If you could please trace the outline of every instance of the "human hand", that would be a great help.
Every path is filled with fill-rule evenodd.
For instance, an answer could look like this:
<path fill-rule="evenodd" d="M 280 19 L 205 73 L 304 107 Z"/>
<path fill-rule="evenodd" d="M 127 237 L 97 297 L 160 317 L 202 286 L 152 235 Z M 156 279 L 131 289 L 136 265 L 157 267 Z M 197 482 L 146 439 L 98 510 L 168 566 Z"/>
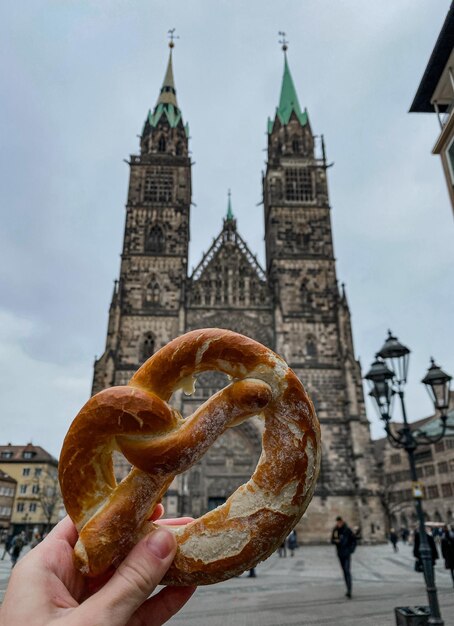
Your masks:
<path fill-rule="evenodd" d="M 157 529 L 139 542 L 116 570 L 96 579 L 86 579 L 74 568 L 72 555 L 78 532 L 68 516 L 37 546 L 26 555 L 14 568 L 0 612 L 0 626 L 144 626 L 160 626 L 181 609 L 191 596 L 196 588 L 178 587 L 166 587 L 153 597 L 149 597 L 161 580 L 172 562 L 176 551 L 176 542 L 174 536 L 163 528 Z M 190 522 L 190 517 L 176 520 L 161 520 L 160 525 L 180 525 Z M 159 517 L 164 510 L 159 504 L 152 519 Z"/>

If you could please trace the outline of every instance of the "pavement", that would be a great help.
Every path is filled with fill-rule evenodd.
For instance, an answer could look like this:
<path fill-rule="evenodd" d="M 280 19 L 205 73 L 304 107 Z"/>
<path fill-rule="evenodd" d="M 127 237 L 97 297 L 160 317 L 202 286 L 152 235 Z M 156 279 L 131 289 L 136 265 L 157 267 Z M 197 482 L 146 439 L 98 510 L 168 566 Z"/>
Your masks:
<path fill-rule="evenodd" d="M 395 626 L 394 607 L 422 605 L 428 604 L 422 574 L 413 571 L 414 560 L 411 546 L 399 544 L 399 552 L 394 554 L 391 545 L 373 546 L 359 546 L 352 557 L 353 599 L 346 598 L 342 575 L 333 546 L 304 546 L 297 549 L 294 557 L 280 558 L 275 554 L 257 567 L 257 578 L 250 578 L 246 575 L 216 585 L 200 587 L 187 606 L 167 623 L 171 626 L 266 626 L 310 626 L 315 625 L 350 626 Z M 450 574 L 443 567 L 443 563 L 439 561 L 436 570 L 436 579 L 441 610 L 446 626 L 454 626 L 454 590 Z M 0 564 L 0 602 L 3 597 L 11 569 L 8 555 Z"/>

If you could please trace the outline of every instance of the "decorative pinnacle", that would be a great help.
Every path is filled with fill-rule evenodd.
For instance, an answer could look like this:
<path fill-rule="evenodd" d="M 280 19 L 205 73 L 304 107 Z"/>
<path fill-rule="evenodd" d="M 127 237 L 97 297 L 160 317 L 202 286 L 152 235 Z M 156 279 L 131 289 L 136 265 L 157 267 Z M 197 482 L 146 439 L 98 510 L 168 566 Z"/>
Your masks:
<path fill-rule="evenodd" d="M 175 39 L 179 39 L 179 36 L 174 35 L 176 29 L 174 28 L 168 30 L 168 36 L 170 40 L 169 44 L 169 48 L 172 49 L 173 49 L 175 45 L 174 42 Z"/>
<path fill-rule="evenodd" d="M 282 44 L 282 49 L 284 52 L 284 54 L 287 50 L 289 41 L 286 38 L 286 33 L 283 31 L 279 31 L 278 34 L 281 38 L 279 41 L 280 44 Z"/>
<path fill-rule="evenodd" d="M 232 190 L 228 189 L 228 203 L 227 214 L 226 218 L 228 222 L 229 221 L 233 220 L 233 213 L 231 205 L 231 191 Z"/>

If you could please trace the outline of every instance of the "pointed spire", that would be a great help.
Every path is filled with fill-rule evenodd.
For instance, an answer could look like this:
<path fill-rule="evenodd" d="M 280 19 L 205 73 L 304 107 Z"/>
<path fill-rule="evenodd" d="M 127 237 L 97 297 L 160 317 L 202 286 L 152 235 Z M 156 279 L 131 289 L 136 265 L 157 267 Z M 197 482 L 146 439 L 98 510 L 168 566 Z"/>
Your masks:
<path fill-rule="evenodd" d="M 157 107 L 160 104 L 171 104 L 177 108 L 176 92 L 173 73 L 172 52 L 173 42 L 170 50 L 168 63 L 163 83 L 157 103 Z"/>
<path fill-rule="evenodd" d="M 181 111 L 178 106 L 176 94 L 176 90 L 173 72 L 173 56 L 174 40 L 178 38 L 174 33 L 175 29 L 170 29 L 169 34 L 170 39 L 169 46 L 170 49 L 168 62 L 161 90 L 153 112 L 149 112 L 144 127 L 143 133 L 152 128 L 155 128 L 163 115 L 166 116 L 168 122 L 171 128 L 176 128 L 180 123 L 183 124 Z M 189 128 L 187 124 L 184 126 L 187 138 L 189 135 Z"/>
<path fill-rule="evenodd" d="M 280 41 L 284 55 L 284 70 L 281 88 L 279 104 L 276 111 L 276 115 L 283 125 L 287 125 L 293 112 L 294 112 L 301 125 L 305 125 L 308 121 L 307 110 L 302 111 L 290 70 L 287 57 L 288 41 L 285 37 L 285 33 L 280 30 L 279 34 L 282 38 Z M 271 119 L 268 123 L 268 132 L 271 133 L 274 123 Z"/>
<path fill-rule="evenodd" d="M 234 218 L 231 203 L 231 191 L 229 188 L 228 193 L 228 203 L 226 219 L 228 221 L 232 221 Z"/>

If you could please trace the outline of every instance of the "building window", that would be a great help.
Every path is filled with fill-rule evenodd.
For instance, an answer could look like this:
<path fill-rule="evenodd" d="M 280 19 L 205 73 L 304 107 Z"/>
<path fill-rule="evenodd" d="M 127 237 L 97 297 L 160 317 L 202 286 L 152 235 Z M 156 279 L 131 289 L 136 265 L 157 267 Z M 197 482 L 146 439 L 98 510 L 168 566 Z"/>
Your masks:
<path fill-rule="evenodd" d="M 164 136 L 161 136 L 158 141 L 158 152 L 162 152 L 160 153 L 166 152 L 166 140 Z"/>
<path fill-rule="evenodd" d="M 21 494 L 25 494 L 27 491 L 27 485 L 20 485 L 20 492 Z"/>
<path fill-rule="evenodd" d="M 177 156 L 179 156 L 183 155 L 183 146 L 181 142 L 178 142 L 176 146 L 175 152 Z"/>
<path fill-rule="evenodd" d="M 442 441 L 435 443 L 435 451 L 438 452 L 443 452 L 444 450 L 444 442 Z"/>
<path fill-rule="evenodd" d="M 156 306 L 160 304 L 160 298 L 161 290 L 159 284 L 156 280 L 152 279 L 148 284 L 145 291 L 144 298 L 144 305 L 147 307 L 152 307 Z"/>
<path fill-rule="evenodd" d="M 16 507 L 17 512 L 23 512 L 25 507 L 25 504 L 22 502 L 17 504 L 17 509 Z"/>
<path fill-rule="evenodd" d="M 447 438 L 445 441 L 447 450 L 448 449 L 453 449 L 454 447 L 454 438 Z"/>
<path fill-rule="evenodd" d="M 399 464 L 401 463 L 401 459 L 400 454 L 392 454 L 390 458 L 391 464 L 395 464 L 393 465 Z"/>
<path fill-rule="evenodd" d="M 36 484 L 32 486 L 32 493 L 34 494 L 38 494 L 40 490 L 38 484 L 37 486 Z"/>
<path fill-rule="evenodd" d="M 451 180 L 451 184 L 454 185 L 454 138 L 452 138 L 446 150 L 446 160 L 448 164 L 448 167 Z"/>
<path fill-rule="evenodd" d="M 286 200 L 296 202 L 308 202 L 313 201 L 314 195 L 312 173 L 309 168 L 292 168 L 285 171 L 286 196 Z"/>
<path fill-rule="evenodd" d="M 445 497 L 451 497 L 453 494 L 452 486 L 450 483 L 446 483 L 441 485 L 442 491 L 442 496 Z"/>
<path fill-rule="evenodd" d="M 438 498 L 439 496 L 438 486 L 436 485 L 429 485 L 428 488 L 428 497 L 429 499 Z"/>
<path fill-rule="evenodd" d="M 9 451 L 1 451 L 0 456 L 0 458 L 5 459 L 9 459 L 13 457 L 13 452 Z"/>
<path fill-rule="evenodd" d="M 34 470 L 35 477 L 39 477 L 40 476 L 42 472 L 42 468 L 35 468 L 35 472 Z"/>
<path fill-rule="evenodd" d="M 428 448 L 415 453 L 414 456 L 415 462 L 422 462 L 430 460 L 432 460 L 432 452 L 430 448 Z"/>
<path fill-rule="evenodd" d="M 172 171 L 168 168 L 152 169 L 146 174 L 144 186 L 144 202 L 164 203 L 168 203 L 172 201 L 173 193 L 173 176 Z"/>
<path fill-rule="evenodd" d="M 445 461 L 437 464 L 438 469 L 438 473 L 447 473 L 448 471 L 448 463 Z"/>
<path fill-rule="evenodd" d="M 32 512 L 36 512 L 37 508 L 37 504 L 35 503 L 30 503 L 29 506 L 29 511 Z"/>
<path fill-rule="evenodd" d="M 149 229 L 147 235 L 145 243 L 145 251 L 157 254 L 163 253 L 165 250 L 165 237 L 163 228 L 157 224 L 153 224 Z"/>
<path fill-rule="evenodd" d="M 148 359 L 154 352 L 155 344 L 155 340 L 154 336 L 151 332 L 146 334 L 143 340 L 142 347 L 142 360 Z"/>
<path fill-rule="evenodd" d="M 431 476 L 433 476 L 435 473 L 435 468 L 433 464 L 424 466 L 424 474 L 426 477 Z"/>
<path fill-rule="evenodd" d="M 10 508 L 12 507 L 7 507 L 3 506 L 5 507 L 0 507 L 0 516 L 7 517 L 11 516 L 12 509 Z"/>
<path fill-rule="evenodd" d="M 306 345 L 306 350 L 307 356 L 312 357 L 316 357 L 317 355 L 317 345 L 314 337 L 312 335 L 307 338 Z"/>
<path fill-rule="evenodd" d="M 292 149 L 294 153 L 299 153 L 300 151 L 300 143 L 298 139 L 293 139 L 292 144 Z"/>
<path fill-rule="evenodd" d="M 29 476 L 30 474 L 30 468 L 23 468 L 22 475 L 25 476 Z"/>
<path fill-rule="evenodd" d="M 24 459 L 31 459 L 35 456 L 35 452 L 31 451 L 24 451 L 22 456 L 23 456 Z"/>

